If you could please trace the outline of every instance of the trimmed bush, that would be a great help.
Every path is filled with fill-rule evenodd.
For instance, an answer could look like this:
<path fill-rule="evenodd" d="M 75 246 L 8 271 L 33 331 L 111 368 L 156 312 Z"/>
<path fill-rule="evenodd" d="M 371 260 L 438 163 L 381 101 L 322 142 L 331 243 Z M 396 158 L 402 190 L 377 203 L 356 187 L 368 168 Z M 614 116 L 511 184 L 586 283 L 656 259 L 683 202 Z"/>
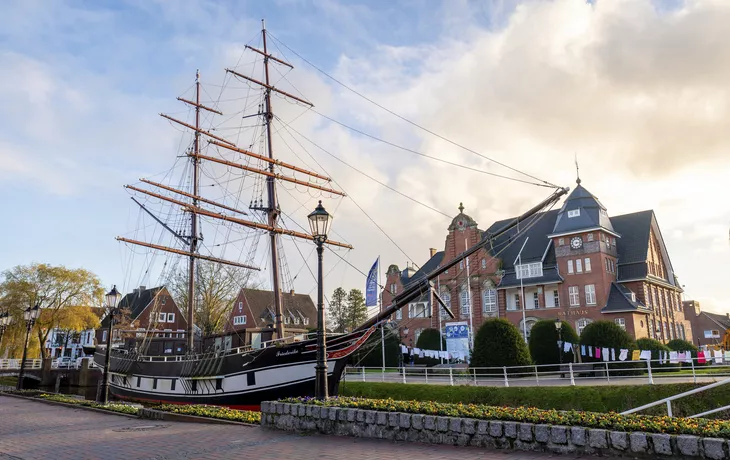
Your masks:
<path fill-rule="evenodd" d="M 580 339 L 580 344 L 582 345 L 605 348 L 613 348 L 617 350 L 622 349 L 632 350 L 637 348 L 631 337 L 626 331 L 611 321 L 597 321 L 587 325 L 582 332 Z M 604 361 L 601 359 L 595 358 L 595 354 L 593 357 L 583 357 L 583 362 L 589 362 Z"/>
<path fill-rule="evenodd" d="M 563 353 L 557 344 L 559 336 L 555 326 L 555 321 L 549 320 L 541 320 L 534 324 L 531 330 L 529 341 L 529 349 L 530 355 L 535 363 L 539 365 L 559 363 L 562 353 L 562 362 L 566 363 L 574 361 L 574 357 L 573 352 Z M 568 322 L 562 321 L 562 328 L 561 333 L 562 341 L 577 344 L 579 340 L 578 336 L 574 330 Z"/>
<path fill-rule="evenodd" d="M 474 340 L 474 347 L 470 367 L 476 368 L 481 367 L 524 366 L 530 365 L 531 361 L 528 349 L 521 334 L 513 324 L 504 319 L 492 319 L 484 322 L 476 334 Z"/>
<path fill-rule="evenodd" d="M 482 404 L 494 406 L 526 406 L 544 409 L 575 410 L 598 412 L 620 412 L 707 385 L 688 383 L 645 385 L 613 385 L 583 386 L 499 387 L 464 385 L 442 385 L 409 383 L 353 382 L 344 382 L 340 388 L 340 395 L 378 399 L 391 398 L 404 401 L 409 400 L 441 402 L 442 403 Z M 673 401 L 672 408 L 675 416 L 688 416 L 726 405 L 730 397 L 730 386 L 726 385 Z M 666 415 L 666 405 L 661 405 L 642 411 L 643 415 Z M 729 410 L 709 417 L 726 419 L 730 418 Z"/>
<path fill-rule="evenodd" d="M 667 352 L 671 351 L 668 347 L 655 339 L 647 338 L 641 338 L 636 341 L 636 345 L 639 350 L 651 350 L 651 357 L 652 361 L 659 360 L 660 358 L 660 352 Z M 680 365 L 667 363 L 665 364 L 660 364 L 656 361 L 651 363 L 652 368 L 659 368 L 672 367 L 674 371 Z"/>
<path fill-rule="evenodd" d="M 695 345 L 688 341 L 680 339 L 674 339 L 669 341 L 666 345 L 670 350 L 679 352 L 684 350 L 684 352 L 689 351 L 696 353 L 698 349 Z"/>
<path fill-rule="evenodd" d="M 382 367 L 382 343 L 380 331 L 375 331 L 368 339 L 358 351 L 354 353 L 350 359 L 350 364 L 355 366 L 374 367 Z M 400 351 L 400 344 L 397 332 L 392 331 L 390 327 L 386 326 L 385 332 L 385 367 L 399 367 Z"/>
<path fill-rule="evenodd" d="M 439 350 L 441 349 L 446 350 L 446 342 L 439 330 L 431 328 L 427 328 L 421 332 L 416 343 L 416 348 L 428 350 Z M 435 358 L 421 357 L 423 358 L 415 357 L 415 364 L 422 364 L 430 367 L 441 363 L 439 359 Z"/>

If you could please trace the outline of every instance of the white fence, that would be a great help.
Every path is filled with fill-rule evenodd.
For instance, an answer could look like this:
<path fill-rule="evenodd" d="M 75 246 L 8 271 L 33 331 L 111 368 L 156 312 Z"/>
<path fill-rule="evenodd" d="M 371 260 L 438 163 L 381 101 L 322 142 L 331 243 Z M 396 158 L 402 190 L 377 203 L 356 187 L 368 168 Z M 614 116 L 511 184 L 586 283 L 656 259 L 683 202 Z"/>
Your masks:
<path fill-rule="evenodd" d="M 74 360 L 53 360 L 51 364 L 51 369 L 80 369 L 84 359 L 89 359 L 89 367 L 97 367 L 92 358 L 77 358 Z M 20 370 L 21 364 L 21 359 L 0 359 L 0 370 Z M 26 359 L 25 364 L 25 370 L 38 370 L 42 369 L 42 359 Z"/>
<path fill-rule="evenodd" d="M 583 363 L 478 368 L 452 367 L 424 367 L 410 366 L 394 368 L 347 367 L 343 377 L 345 381 L 435 384 L 447 385 L 510 386 L 601 385 L 674 383 L 690 382 L 695 383 L 705 383 L 718 381 L 730 376 L 730 362 L 717 363 L 713 361 L 700 364 L 695 357 L 691 362 L 673 363 L 658 360 L 622 361 Z"/>

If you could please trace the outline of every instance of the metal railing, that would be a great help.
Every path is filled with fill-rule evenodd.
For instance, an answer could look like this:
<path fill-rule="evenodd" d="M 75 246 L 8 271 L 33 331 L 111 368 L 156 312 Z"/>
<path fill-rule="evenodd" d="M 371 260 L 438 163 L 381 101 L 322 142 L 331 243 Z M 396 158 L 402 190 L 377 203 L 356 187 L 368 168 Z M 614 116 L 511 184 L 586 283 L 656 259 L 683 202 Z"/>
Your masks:
<path fill-rule="evenodd" d="M 671 363 L 663 360 L 613 361 L 540 365 L 474 368 L 458 367 L 428 367 L 410 366 L 390 368 L 374 367 L 347 367 L 343 377 L 345 381 L 436 384 L 447 385 L 496 386 L 531 386 L 622 385 L 689 382 L 694 383 L 710 383 L 730 377 L 730 360 L 719 363 L 713 360 L 700 364 L 697 358 L 680 363 Z"/>
<path fill-rule="evenodd" d="M 89 368 L 97 367 L 92 358 L 87 357 L 85 358 L 79 358 L 69 361 L 65 361 L 53 360 L 51 363 L 51 369 L 81 369 L 84 359 L 89 359 Z M 21 359 L 0 359 L 0 370 L 20 370 L 21 364 Z M 43 359 L 26 359 L 25 366 L 25 370 L 38 370 L 42 369 Z"/>
<path fill-rule="evenodd" d="M 625 415 L 634 413 L 653 407 L 664 404 L 666 404 L 668 416 L 673 416 L 672 407 L 671 402 L 678 399 L 703 392 L 713 388 L 721 386 L 730 383 L 730 378 L 729 378 L 698 388 L 662 399 L 656 401 L 636 408 L 621 412 L 621 415 Z M 686 417 L 688 418 L 696 418 L 730 409 L 730 405 L 729 405 L 714 409 L 697 414 Z"/>

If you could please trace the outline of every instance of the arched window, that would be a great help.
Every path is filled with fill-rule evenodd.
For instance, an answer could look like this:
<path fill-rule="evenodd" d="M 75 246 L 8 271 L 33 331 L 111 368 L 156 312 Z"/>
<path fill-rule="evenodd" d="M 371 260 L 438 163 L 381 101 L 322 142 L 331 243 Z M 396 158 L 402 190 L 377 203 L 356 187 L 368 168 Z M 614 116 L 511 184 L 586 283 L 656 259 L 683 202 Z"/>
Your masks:
<path fill-rule="evenodd" d="M 460 314 L 463 316 L 468 316 L 470 311 L 469 298 L 469 293 L 466 287 L 463 287 L 460 292 Z"/>
<path fill-rule="evenodd" d="M 576 332 L 580 335 L 581 335 L 585 327 L 591 322 L 590 320 L 585 318 L 582 318 L 576 321 Z"/>
<path fill-rule="evenodd" d="M 486 313 L 495 313 L 497 310 L 497 291 L 490 287 L 485 287 L 482 292 L 482 296 L 483 310 Z"/>
<path fill-rule="evenodd" d="M 521 335 L 525 334 L 526 332 L 526 337 L 529 341 L 529 339 L 531 332 L 532 327 L 535 325 L 538 320 L 537 318 L 532 318 L 528 317 L 524 322 L 525 326 L 523 330 L 523 322 L 521 321 L 519 322 L 519 326 L 518 326 L 520 334 Z"/>

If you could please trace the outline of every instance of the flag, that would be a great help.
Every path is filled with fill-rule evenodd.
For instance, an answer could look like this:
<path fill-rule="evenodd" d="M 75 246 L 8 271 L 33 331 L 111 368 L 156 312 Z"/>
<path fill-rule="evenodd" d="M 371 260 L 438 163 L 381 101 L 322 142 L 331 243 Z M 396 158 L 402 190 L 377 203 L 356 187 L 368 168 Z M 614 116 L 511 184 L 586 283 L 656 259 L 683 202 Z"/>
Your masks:
<path fill-rule="evenodd" d="M 379 257 L 378 257 L 372 267 L 367 277 L 366 284 L 366 306 L 376 306 L 378 297 L 378 290 L 377 277 L 378 273 Z"/>

